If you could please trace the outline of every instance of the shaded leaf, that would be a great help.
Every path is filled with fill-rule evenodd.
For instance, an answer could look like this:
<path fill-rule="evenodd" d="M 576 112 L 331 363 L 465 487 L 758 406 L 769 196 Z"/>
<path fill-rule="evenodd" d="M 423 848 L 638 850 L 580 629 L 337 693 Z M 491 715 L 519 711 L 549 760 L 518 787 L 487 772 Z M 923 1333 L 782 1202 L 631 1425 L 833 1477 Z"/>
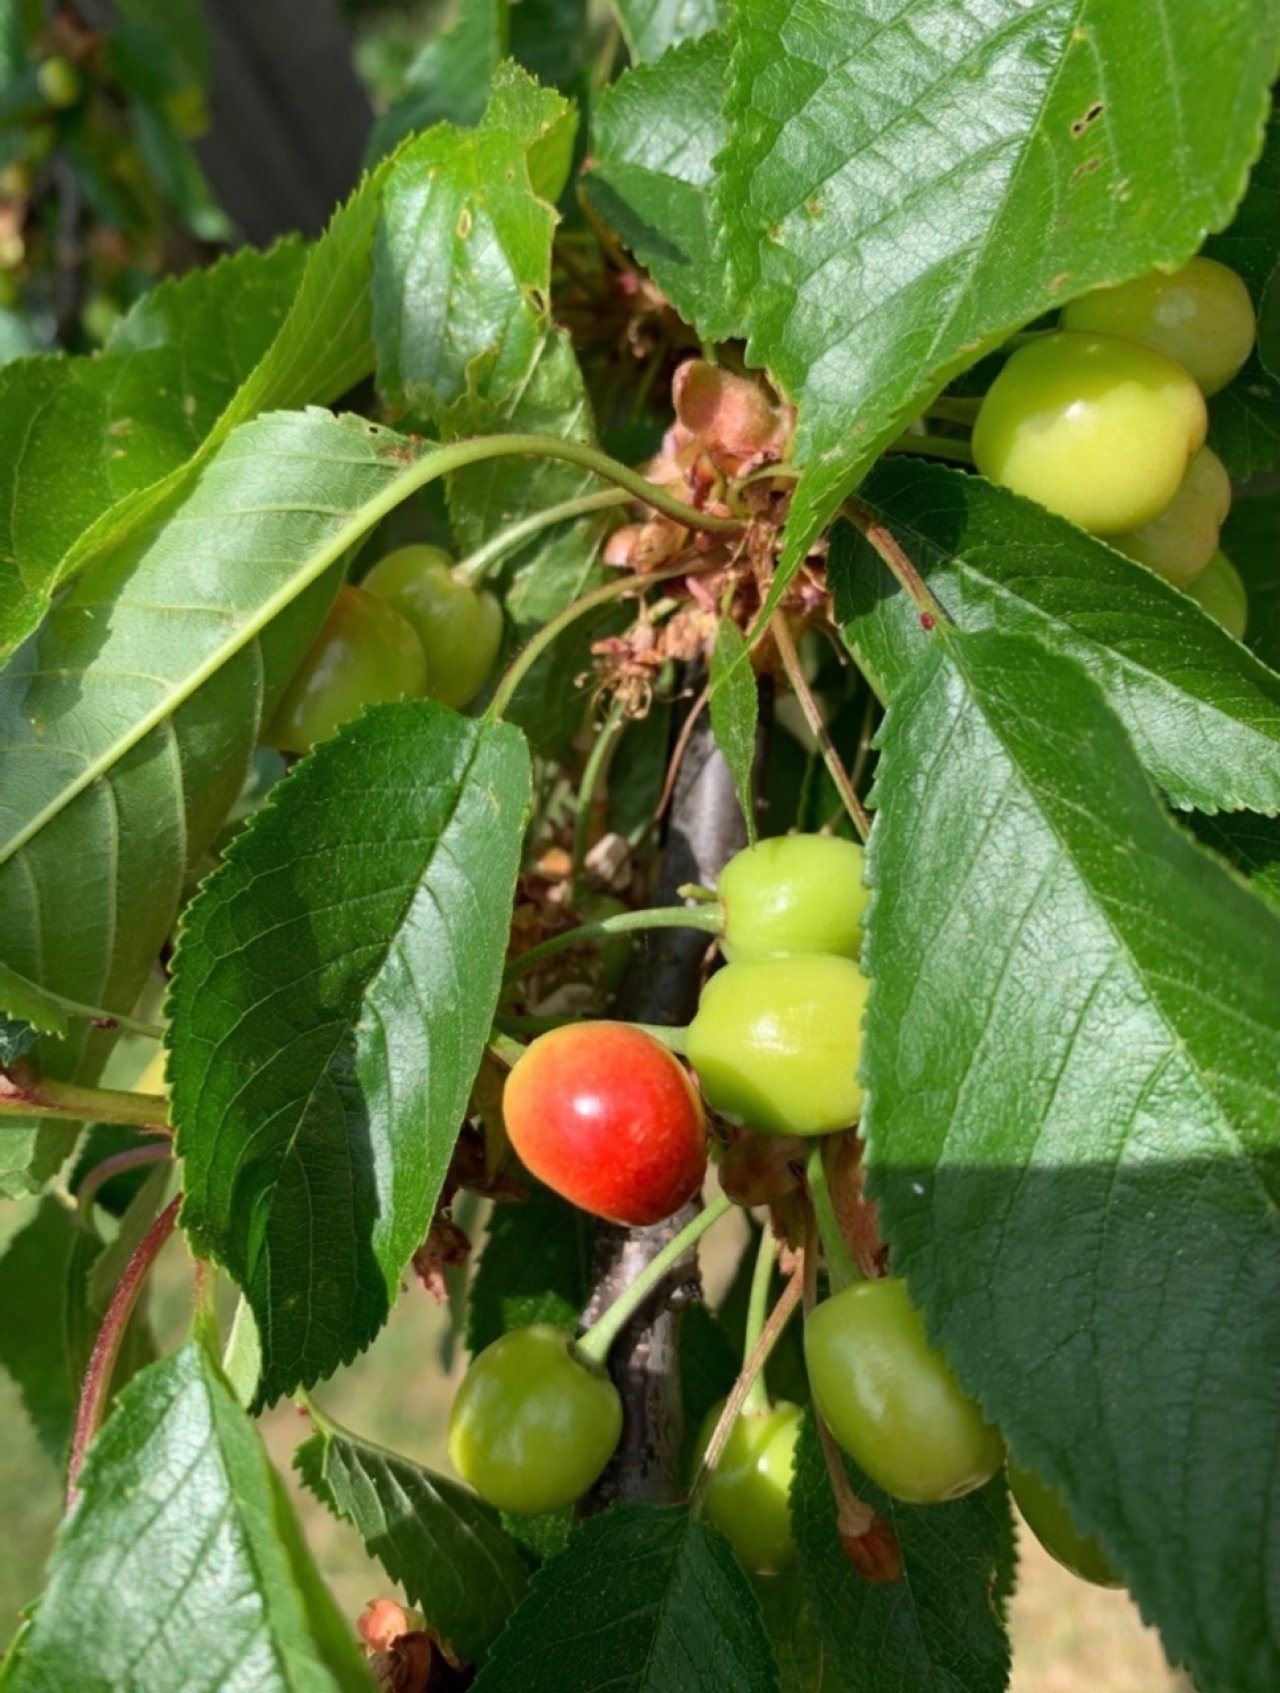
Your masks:
<path fill-rule="evenodd" d="M 723 1693 L 778 1693 L 777 1674 L 754 1596 L 725 1541 L 705 1528 L 682 1507 L 622 1503 L 583 1523 L 562 1553 L 534 1577 L 531 1590 L 498 1640 L 476 1684 L 479 1693 L 602 1693 Z"/>
<path fill-rule="evenodd" d="M 1280 818 L 1260 816 L 1243 812 L 1210 816 L 1196 813 L 1188 820 L 1197 839 L 1224 859 L 1249 880 L 1254 893 L 1280 908 Z"/>
<path fill-rule="evenodd" d="M 518 1553 L 501 1530 L 495 1513 L 464 1487 L 433 1474 L 407 1458 L 374 1446 L 317 1418 L 317 1432 L 296 1451 L 295 1465 L 305 1483 L 334 1513 L 355 1527 L 368 1550 L 423 1615 L 426 1626 L 452 1645 L 465 1663 L 477 1663 L 526 1589 L 528 1572 Z"/>
<path fill-rule="evenodd" d="M 262 1337 L 262 1402 L 328 1374 L 370 1342 L 385 1319 L 409 1260 L 427 1231 L 496 1006 L 529 790 L 528 757 L 517 730 L 459 717 L 435 702 L 409 701 L 375 708 L 309 754 L 244 829 L 183 916 L 169 1002 L 173 1108 L 186 1194 L 181 1221 L 195 1250 L 226 1265 L 247 1295 Z"/>
<path fill-rule="evenodd" d="M 1171 1655 L 1203 1686 L 1262 1693 L 1280 1676 L 1280 1651 L 1268 1597 L 1276 1578 L 1271 1481 L 1280 1434 L 1280 1168 L 1276 1126 L 1280 1121 L 1280 920 L 1163 813 L 1120 724 L 1079 668 L 1022 637 L 948 634 L 897 689 L 884 726 L 868 872 L 873 891 L 863 962 L 872 978 L 863 1060 L 868 1160 L 881 1226 L 933 1333 L 1019 1458 L 1066 1492 L 1082 1528 L 1099 1536 Z"/>
<path fill-rule="evenodd" d="M 903 1576 L 889 1584 L 868 1583 L 844 1553 L 837 1531 L 835 1502 L 812 1415 L 808 1414 L 797 1446 L 791 1499 L 801 1573 L 813 1622 L 835 1674 L 861 1693 L 1002 1693 L 1008 1682 L 1011 1648 L 991 1594 L 1011 1580 L 1014 1556 L 1012 1519 L 1002 1479 L 961 1500 L 939 1505 L 909 1507 L 881 1492 L 850 1464 L 845 1465 L 855 1492 L 892 1527 L 903 1553 Z"/>
<path fill-rule="evenodd" d="M 1273 669 L 1280 669 L 1280 491 L 1243 495 L 1235 501 L 1222 532 L 1222 545 L 1245 583 L 1248 604 L 1245 644 Z"/>
<path fill-rule="evenodd" d="M 1097 682 L 1132 736 L 1140 759 L 1177 805 L 1204 809 L 1280 810 L 1280 678 L 1252 658 L 1191 600 L 1151 572 L 1039 507 L 973 476 L 920 461 L 892 460 L 877 466 L 858 497 L 876 518 L 887 523 L 931 590 L 961 628 L 1034 635 L 1049 649 L 1074 659 Z M 891 698 L 929 642 L 916 609 L 867 542 L 844 524 L 834 534 L 828 569 L 847 643 L 884 698 Z"/>
<path fill-rule="evenodd" d="M 593 1229 L 590 1217 L 546 1189 L 534 1185 L 526 1202 L 496 1204 L 491 1211 L 486 1240 L 470 1289 L 466 1344 L 474 1354 L 511 1329 L 535 1323 L 550 1323 L 571 1332 L 576 1331 L 590 1291 Z"/>

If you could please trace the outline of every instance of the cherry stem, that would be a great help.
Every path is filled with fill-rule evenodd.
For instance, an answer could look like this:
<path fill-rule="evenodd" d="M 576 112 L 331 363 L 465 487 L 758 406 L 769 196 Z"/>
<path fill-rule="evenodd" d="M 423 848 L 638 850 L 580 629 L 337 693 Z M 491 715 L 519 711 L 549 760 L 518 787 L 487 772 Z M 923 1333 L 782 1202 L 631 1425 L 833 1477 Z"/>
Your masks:
<path fill-rule="evenodd" d="M 810 1144 L 806 1157 L 806 1181 L 832 1289 L 837 1292 L 863 1278 L 845 1242 L 829 1187 L 821 1139 L 816 1139 Z"/>
<path fill-rule="evenodd" d="M 869 1531 L 876 1519 L 874 1511 L 853 1493 L 840 1449 L 815 1404 L 812 1412 L 837 1510 L 837 1524 L 856 1538 Z M 813 1209 L 806 1216 L 804 1254 L 802 1267 L 803 1289 L 803 1303 L 806 1320 L 817 1305 L 817 1279 L 818 1233 Z"/>
<path fill-rule="evenodd" d="M 0 1072 L 0 1127 L 4 1126 L 4 1118 L 29 1118 L 36 1115 L 79 1121 L 96 1121 L 148 1128 L 158 1133 L 167 1133 L 168 1098 L 164 1096 L 82 1086 L 51 1080 L 20 1064 Z"/>
<path fill-rule="evenodd" d="M 927 629 L 950 622 L 948 615 L 929 589 L 913 563 L 889 528 L 858 500 L 849 498 L 843 508 L 846 515 L 885 564 L 917 607 Z"/>
<path fill-rule="evenodd" d="M 491 1030 L 487 1045 L 489 1052 L 509 1069 L 513 1068 L 525 1054 L 526 1049 L 523 1044 L 504 1033 Z"/>
<path fill-rule="evenodd" d="M 733 1208 L 733 1201 L 721 1193 L 696 1215 L 647 1265 L 644 1269 L 575 1344 L 575 1350 L 584 1361 L 595 1368 L 603 1368 L 610 1348 L 635 1313 L 669 1272 L 710 1228 Z"/>
<path fill-rule="evenodd" d="M 696 1509 L 739 1416 L 745 1412 L 749 1414 L 757 1408 L 751 1401 L 756 1384 L 762 1382 L 764 1367 L 792 1315 L 803 1299 L 806 1271 L 803 1256 L 749 1352 L 733 1389 L 726 1401 L 690 1490 L 691 1501 Z M 767 1395 L 759 1409 L 768 1409 Z"/>
<path fill-rule="evenodd" d="M 718 935 L 722 929 L 721 909 L 718 903 L 714 906 L 664 907 L 619 913 L 581 925 L 539 943 L 516 957 L 508 964 L 504 979 L 509 982 L 525 974 L 556 954 L 617 935 L 657 928 L 692 928 Z"/>
<path fill-rule="evenodd" d="M 926 409 L 926 416 L 940 420 L 965 424 L 970 424 L 975 420 L 983 401 L 977 397 L 950 396 L 942 395 L 935 398 Z"/>
<path fill-rule="evenodd" d="M 173 1232 L 181 1200 L 180 1194 L 160 1213 L 134 1251 L 113 1294 L 92 1349 L 82 1388 L 69 1456 L 66 1502 L 69 1511 L 79 1498 L 78 1478 L 87 1452 L 101 1424 L 123 1338 L 147 1278 L 159 1254 Z"/>
<path fill-rule="evenodd" d="M 114 1177 L 127 1171 L 166 1161 L 172 1157 L 172 1142 L 166 1134 L 144 1145 L 125 1149 L 104 1159 L 87 1172 L 79 1184 L 76 1194 L 78 1216 L 83 1224 L 88 1220 L 94 1199 L 102 1187 Z"/>
<path fill-rule="evenodd" d="M 540 656 L 574 621 L 596 609 L 629 595 L 641 595 L 652 586 L 664 581 L 697 574 L 698 569 L 712 567 L 714 559 L 687 561 L 640 575 L 629 574 L 604 584 L 571 604 L 538 631 L 514 659 L 499 684 L 485 713 L 485 720 L 491 722 L 500 719 L 529 671 Z"/>
<path fill-rule="evenodd" d="M 817 743 L 831 778 L 856 829 L 864 842 L 869 838 L 871 827 L 870 817 L 858 796 L 831 738 L 820 709 L 804 675 L 792 637 L 781 614 L 775 614 L 772 623 L 772 632 L 789 681 Z"/>
<path fill-rule="evenodd" d="M 606 778 L 613 754 L 625 723 L 625 711 L 621 698 L 614 698 L 605 721 L 595 738 L 584 768 L 578 792 L 567 899 L 571 907 L 576 901 L 588 848 L 597 791 Z"/>
<path fill-rule="evenodd" d="M 576 497 L 536 512 L 517 522 L 502 528 L 455 566 L 452 572 L 454 579 L 473 587 L 477 586 L 498 562 L 518 550 L 525 541 L 549 527 L 578 517 L 629 503 L 635 496 L 625 488 L 611 488 Z"/>
<path fill-rule="evenodd" d="M 770 1224 L 766 1221 L 762 1231 L 750 1288 L 743 1344 L 744 1360 L 754 1352 L 765 1325 L 776 1250 L 776 1241 Z M 769 1409 L 769 1397 L 763 1374 L 754 1375 L 743 1398 L 742 1409 L 746 1413 L 764 1412 Z"/>
<path fill-rule="evenodd" d="M 902 454 L 913 454 L 941 459 L 972 466 L 974 462 L 972 450 L 968 442 L 946 437 L 915 434 L 908 432 L 896 438 L 888 447 L 887 452 Z"/>

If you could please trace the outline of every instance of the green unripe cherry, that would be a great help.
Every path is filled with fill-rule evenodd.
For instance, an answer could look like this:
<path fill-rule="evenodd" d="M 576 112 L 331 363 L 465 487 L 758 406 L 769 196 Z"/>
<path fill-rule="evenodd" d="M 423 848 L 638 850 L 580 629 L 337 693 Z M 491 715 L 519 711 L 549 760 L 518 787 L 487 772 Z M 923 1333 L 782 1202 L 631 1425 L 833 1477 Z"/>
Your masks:
<path fill-rule="evenodd" d="M 589 1490 L 609 1461 L 621 1436 L 622 1416 L 620 1397 L 610 1380 L 575 1356 L 569 1335 L 546 1323 L 511 1330 L 477 1355 L 459 1387 L 449 1416 L 449 1455 L 456 1471 L 482 1498 L 498 1508 L 524 1514 L 538 1514 L 570 1504 Z"/>
<path fill-rule="evenodd" d="M 705 1491 L 705 1515 L 729 1539 L 740 1562 L 748 1570 L 757 1574 L 778 1573 L 793 1561 L 795 1554 L 789 1500 L 794 1455 L 803 1416 L 800 1406 L 781 1401 L 765 1412 L 741 1412 L 732 1428 Z M 723 1399 L 706 1415 L 698 1437 L 695 1465 L 700 1464 L 723 1410 Z"/>
<path fill-rule="evenodd" d="M 1063 1494 L 1034 1472 L 1017 1465 L 1010 1459 L 1007 1470 L 1011 1492 L 1026 1523 L 1052 1557 L 1082 1579 L 1099 1586 L 1116 1588 L 1123 1585 L 1097 1539 L 1084 1534 L 1076 1527 Z"/>
<path fill-rule="evenodd" d="M 1072 302 L 1063 310 L 1062 323 L 1066 329 L 1096 331 L 1133 339 L 1158 349 L 1187 369 L 1207 396 L 1224 388 L 1246 363 L 1256 335 L 1255 310 L 1244 282 L 1232 269 L 1212 259 L 1196 256 L 1174 273 L 1153 272 L 1113 288 L 1099 289 Z"/>
<path fill-rule="evenodd" d="M 395 610 L 362 590 L 345 584 L 340 587 L 325 622 L 291 680 L 262 736 L 264 743 L 286 752 L 305 753 L 368 705 L 421 695 L 426 685 L 427 667 L 422 648 L 412 628 Z"/>
<path fill-rule="evenodd" d="M 864 856 L 860 846 L 842 837 L 802 834 L 764 840 L 736 854 L 721 873 L 717 889 L 724 911 L 723 951 L 731 962 L 825 952 L 855 959 L 861 946 L 861 924 L 869 893 L 863 883 Z"/>
<path fill-rule="evenodd" d="M 1193 458 L 1179 491 L 1164 512 L 1140 529 L 1113 538 L 1111 545 L 1147 566 L 1176 586 L 1184 587 L 1203 571 L 1217 549 L 1219 532 L 1231 506 L 1231 484 L 1224 465 L 1211 449 L 1205 446 Z"/>
<path fill-rule="evenodd" d="M 1236 640 L 1243 640 L 1247 625 L 1248 604 L 1246 588 L 1237 570 L 1225 554 L 1219 551 L 1207 567 L 1185 590 L 1198 604 Z"/>
<path fill-rule="evenodd" d="M 383 557 L 363 580 L 363 587 L 398 611 L 414 628 L 427 657 L 429 696 L 459 709 L 474 697 L 490 673 L 501 644 L 503 627 L 502 609 L 493 595 L 454 578 L 452 558 L 440 548 L 423 544 L 403 547 Z"/>
<path fill-rule="evenodd" d="M 789 1135 L 820 1135 L 850 1126 L 859 1117 L 863 1093 L 857 1078 L 863 1012 L 869 985 L 856 963 L 846 958 L 817 954 L 804 957 L 733 962 L 712 976 L 703 991 L 696 1014 L 687 1031 L 687 1053 L 708 1103 L 719 1113 L 758 1131 Z"/>
<path fill-rule="evenodd" d="M 1002 1439 L 961 1387 L 943 1354 L 929 1345 L 921 1315 L 911 1304 L 903 1280 L 892 1277 L 854 1284 L 818 1306 L 806 1320 L 804 1340 L 806 1364 L 816 1406 L 839 1444 L 878 1486 L 903 1501 L 922 1504 L 957 1498 L 985 1484 L 1005 1459 Z"/>
<path fill-rule="evenodd" d="M 1153 348 L 1112 336 L 1058 332 L 1043 336 L 1014 352 L 984 398 L 973 432 L 973 452 L 978 469 L 991 480 L 1032 499 L 1094 534 L 1119 535 L 1151 522 L 1172 502 L 1208 430 L 1203 395 L 1185 369 Z"/>

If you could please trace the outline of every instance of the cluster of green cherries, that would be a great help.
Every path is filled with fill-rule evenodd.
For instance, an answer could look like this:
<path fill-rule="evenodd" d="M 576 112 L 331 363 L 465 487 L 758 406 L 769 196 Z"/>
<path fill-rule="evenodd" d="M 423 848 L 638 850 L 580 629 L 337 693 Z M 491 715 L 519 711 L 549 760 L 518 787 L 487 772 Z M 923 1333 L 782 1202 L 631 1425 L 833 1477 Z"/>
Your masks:
<path fill-rule="evenodd" d="M 866 900 L 861 847 L 834 836 L 797 835 L 760 842 L 735 856 L 719 878 L 717 923 L 725 964 L 709 978 L 682 1044 L 698 1085 L 668 1046 L 635 1025 L 604 1020 L 566 1025 L 539 1036 L 514 1063 L 504 1088 L 503 1113 L 511 1144 L 529 1171 L 567 1200 L 592 1214 L 629 1225 L 651 1224 L 669 1216 L 700 1192 L 707 1168 L 707 1107 L 741 1128 L 769 1135 L 820 1137 L 855 1125 L 863 1102 L 857 1075 L 867 981 L 858 962 Z M 829 1253 L 833 1291 L 806 1316 L 803 1352 L 814 1405 L 836 1441 L 882 1490 L 913 1505 L 951 1501 L 987 1483 L 1006 1461 L 1004 1440 L 962 1388 L 897 1276 L 837 1281 Z M 608 1312 L 578 1340 L 547 1324 L 512 1329 L 478 1354 L 459 1387 L 450 1416 L 449 1445 L 454 1468 L 490 1503 L 514 1513 L 537 1513 L 569 1506 L 597 1481 L 621 1438 L 622 1407 L 604 1364 L 620 1325 Z M 795 1403 L 771 1403 L 758 1375 L 699 1494 L 706 1517 L 726 1534 L 744 1567 L 760 1575 L 780 1571 L 795 1557 L 788 1492 L 803 1411 Z M 1063 1497 L 1034 1474 L 1010 1466 L 1011 1484 L 1030 1524 L 1060 1560 L 1094 1580 L 1112 1580 L 1100 1547 L 1076 1529 Z M 699 1434 L 699 1461 L 711 1442 L 723 1406 L 714 1407 Z"/>
<path fill-rule="evenodd" d="M 1198 256 L 1174 273 L 1157 273 L 1083 296 L 1063 309 L 1060 329 L 1033 337 L 1011 355 L 983 401 L 972 434 L 976 467 L 989 479 L 1041 503 L 1155 571 L 1192 597 L 1237 640 L 1244 635 L 1248 600 L 1239 574 L 1219 546 L 1219 533 L 1232 501 L 1227 469 L 1205 442 L 1208 422 L 1205 398 L 1224 388 L 1243 368 L 1255 343 L 1256 323 L 1252 302 L 1240 276 L 1216 260 Z"/>
<path fill-rule="evenodd" d="M 439 547 L 417 543 L 384 555 L 358 586 L 343 583 L 322 626 L 294 674 L 263 735 L 265 743 L 284 752 L 304 754 L 367 706 L 406 697 L 429 697 L 460 710 L 476 695 L 491 671 L 503 637 L 502 609 L 493 595 L 472 585 L 458 572 L 451 557 Z"/>

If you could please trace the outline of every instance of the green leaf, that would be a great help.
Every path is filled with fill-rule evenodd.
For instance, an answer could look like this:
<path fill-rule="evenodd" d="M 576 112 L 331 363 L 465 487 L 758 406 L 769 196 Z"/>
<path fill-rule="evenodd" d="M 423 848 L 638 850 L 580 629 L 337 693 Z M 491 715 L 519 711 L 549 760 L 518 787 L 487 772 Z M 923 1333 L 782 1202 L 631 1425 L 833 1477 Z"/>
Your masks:
<path fill-rule="evenodd" d="M 1010 1581 L 1014 1558 L 1012 1518 L 1002 1480 L 962 1499 L 942 1505 L 908 1506 L 884 1494 L 851 1465 L 845 1465 L 856 1495 L 874 1508 L 895 1533 L 903 1556 L 903 1576 L 889 1584 L 869 1583 L 845 1555 L 837 1530 L 835 1503 L 812 1414 L 805 1419 L 797 1449 L 792 1484 L 792 1514 L 802 1576 L 814 1625 L 836 1676 L 863 1693 L 1002 1693 L 1008 1682 L 1011 1649 L 991 1594 Z"/>
<path fill-rule="evenodd" d="M 1034 635 L 1049 649 L 1072 658 L 1095 679 L 1132 736 L 1140 759 L 1177 805 L 1212 811 L 1248 807 L 1265 813 L 1280 809 L 1280 678 L 1250 656 L 1188 598 L 1154 574 L 1034 504 L 964 473 L 918 461 L 890 460 L 876 467 L 858 497 L 875 518 L 887 524 L 944 608 L 962 629 Z M 829 569 L 845 640 L 883 698 L 891 698 L 929 643 L 917 610 L 861 535 L 842 524 L 833 535 Z"/>
<path fill-rule="evenodd" d="M 384 156 L 408 136 L 442 122 L 468 127 L 478 123 L 483 114 L 491 81 L 506 51 L 510 10 L 506 0 L 459 0 L 450 25 L 427 41 L 406 72 L 404 90 L 375 124 L 366 155 L 370 163 Z"/>
<path fill-rule="evenodd" d="M 425 1236 L 487 1037 L 498 994 L 530 784 L 527 750 L 516 729 L 460 717 L 435 702 L 407 701 L 370 710 L 303 761 L 243 830 L 183 917 L 169 1002 L 173 1109 L 186 1186 L 182 1222 L 195 1251 L 225 1264 L 248 1296 L 263 1342 L 262 1402 L 316 1381 L 369 1344 L 385 1319 L 411 1255 Z"/>
<path fill-rule="evenodd" d="M 550 1323 L 574 1333 L 590 1292 L 593 1227 L 588 1215 L 536 1184 L 525 1202 L 496 1204 L 491 1211 L 486 1240 L 470 1289 L 466 1344 L 474 1354 L 511 1329 L 534 1323 Z"/>
<path fill-rule="evenodd" d="M 873 980 L 864 1037 L 868 1161 L 881 1224 L 933 1334 L 1019 1458 L 1066 1492 L 1083 1529 L 1098 1533 L 1169 1653 L 1203 1686 L 1262 1693 L 1280 1680 L 1280 1643 L 1269 1620 L 1269 1526 L 1280 1415 L 1273 1379 L 1280 1322 L 1280 1030 L 1280 920 L 1163 813 L 1119 722 L 1078 667 L 1024 637 L 944 635 L 895 693 L 884 728 L 867 875 L 874 890 L 863 961 Z"/>
<path fill-rule="evenodd" d="M 1245 643 L 1271 669 L 1280 669 L 1280 568 L 1276 568 L 1280 552 L 1280 492 L 1272 491 L 1238 497 L 1221 532 L 1223 548 L 1238 570 L 1246 587 L 1248 603 Z"/>
<path fill-rule="evenodd" d="M 62 1464 L 76 1414 L 77 1390 L 68 1355 L 65 1318 L 67 1266 L 77 1231 L 74 1212 L 62 1199 L 47 1195 L 41 1202 L 32 1220 L 12 1237 L 0 1262 L 0 1305 L 6 1316 L 0 1327 L 0 1364 L 15 1381 L 43 1449 L 57 1466 Z"/>
<path fill-rule="evenodd" d="M 758 700 L 754 673 L 749 661 L 747 645 L 741 633 L 728 617 L 720 619 L 710 667 L 710 713 L 715 740 L 731 772 L 751 845 L 756 836 L 753 776 L 755 767 Z"/>
<path fill-rule="evenodd" d="M 556 214 L 535 192 L 530 176 L 530 153 L 567 120 L 570 109 L 556 93 L 541 88 L 514 65 L 500 68 L 483 122 L 473 131 L 441 125 L 407 145 L 387 186 L 376 251 L 373 302 L 380 385 L 393 402 L 421 418 L 436 419 L 459 401 L 501 405 L 529 379 L 542 350 L 550 290 L 550 242 Z"/>
<path fill-rule="evenodd" d="M 594 123 L 591 170 L 584 180 L 589 199 L 659 284 L 681 316 L 709 339 L 723 339 L 733 332 L 734 319 L 728 308 L 722 267 L 715 255 L 716 223 L 712 201 L 716 158 L 729 136 L 721 114 L 728 66 L 729 41 L 717 31 L 664 52 L 660 60 L 625 73 L 600 99 Z"/>
<path fill-rule="evenodd" d="M 235 431 L 155 524 L 78 578 L 0 676 L 0 755 L 11 771 L 0 804 L 0 958 L 47 989 L 83 1004 L 131 1007 L 173 922 L 186 880 L 239 792 L 260 728 L 332 599 L 334 566 L 399 495 L 405 479 L 422 476 L 417 447 L 360 419 L 313 412 L 263 417 Z M 54 1052 L 44 1055 L 52 1076 L 90 1078 L 100 1066 L 112 1036 L 79 1025 Z M 6 1131 L 4 1152 L 31 1165 L 27 1179 L 35 1183 L 58 1167 L 75 1135 L 63 1124 L 23 1151 L 17 1131 Z"/>
<path fill-rule="evenodd" d="M 212 267 L 163 284 L 140 302 L 116 330 L 102 356 L 71 359 L 48 357 L 21 361 L 0 372 L 0 511 L 0 584 L 6 589 L 0 617 L 0 653 L 35 628 L 64 558 L 87 529 L 117 502 L 165 477 L 193 454 L 276 334 L 299 284 L 307 254 L 302 244 L 291 240 L 264 254 L 246 250 Z"/>
<path fill-rule="evenodd" d="M 757 1603 L 726 1542 L 679 1507 L 622 1503 L 583 1523 L 562 1553 L 534 1577 L 531 1590 L 498 1640 L 476 1684 L 477 1693 L 601 1693 L 778 1693 L 777 1675 Z"/>
<path fill-rule="evenodd" d="M 81 1478 L 82 1497 L 60 1532 L 46 1592 L 20 1650 L 12 1682 L 15 1693 L 173 1693 L 248 1693 L 369 1693 L 370 1679 L 350 1631 L 324 1588 L 303 1542 L 286 1495 L 253 1428 L 214 1367 L 193 1343 L 138 1376 L 94 1443 Z"/>
<path fill-rule="evenodd" d="M 781 1693 L 848 1693 L 847 1685 L 836 1674 L 816 1628 L 799 1570 L 793 1567 L 780 1575 L 758 1578 L 754 1585 L 774 1651 L 781 1679 Z"/>
<path fill-rule="evenodd" d="M 799 17 L 788 0 L 742 0 L 733 13 L 734 51 L 717 201 L 732 294 L 753 364 L 767 368 L 800 413 L 796 460 L 806 467 L 789 518 L 785 581 L 842 498 L 882 450 L 945 383 L 1020 326 L 1088 289 L 1182 262 L 1233 213 L 1259 145 L 1280 49 L 1280 15 L 1268 0 L 1166 0 L 1157 26 L 1140 0 L 1000 0 L 980 8 L 930 0 L 895 0 L 891 7 L 833 6 Z M 1158 72 L 1149 53 L 1158 32 Z"/>
<path fill-rule="evenodd" d="M 1270 327 L 1263 304 L 1280 270 L 1280 110 L 1273 104 L 1266 129 L 1263 151 L 1254 166 L 1247 193 L 1230 227 L 1220 234 L 1210 236 L 1204 247 L 1205 253 L 1236 270 L 1245 281 L 1259 314 L 1258 365 L 1273 376 L 1280 375 L 1279 350 L 1269 340 Z"/>
<path fill-rule="evenodd" d="M 727 7 L 722 0 L 614 0 L 614 6 L 631 59 L 636 64 L 660 58 L 669 47 L 702 37 L 725 22 Z"/>
<path fill-rule="evenodd" d="M 0 961 L 0 1008 L 7 1017 L 26 1022 L 38 1034 L 65 1038 L 69 1027 L 66 1013 L 58 1000 L 5 964 Z"/>
<path fill-rule="evenodd" d="M 1188 820 L 1195 836 L 1202 844 L 1215 852 L 1248 879 L 1254 892 L 1280 910 L 1280 817 L 1264 817 L 1242 812 L 1212 816 L 1195 813 Z"/>
<path fill-rule="evenodd" d="M 405 1457 L 377 1447 L 318 1419 L 318 1431 L 296 1451 L 295 1465 L 306 1485 L 338 1516 L 352 1524 L 370 1552 L 423 1615 L 427 1627 L 451 1644 L 465 1663 L 478 1663 L 527 1588 L 528 1570 L 491 1511 L 468 1490 L 425 1469 Z"/>
<path fill-rule="evenodd" d="M 600 513 L 549 526 L 505 560 L 500 577 L 516 646 L 521 645 L 561 611 L 605 580 L 598 554 L 607 519 Z M 468 552 L 513 522 L 602 487 L 599 477 L 558 459 L 528 458 L 474 463 L 449 479 L 448 494 L 455 539 L 460 549 Z M 586 704 L 583 678 L 591 676 L 591 643 L 617 614 L 608 610 L 577 620 L 529 670 L 506 715 L 526 732 L 535 751 L 554 757 L 581 725 Z M 470 416 L 458 409 L 449 422 L 451 434 L 502 429 L 556 434 L 561 439 L 594 444 L 592 411 L 572 342 L 561 331 L 549 331 L 530 377 L 496 417 L 485 408 Z"/>
<path fill-rule="evenodd" d="M 1280 384 L 1267 373 L 1254 355 L 1231 385 L 1210 399 L 1210 444 L 1224 462 L 1233 479 L 1243 481 L 1262 475 L 1280 463 Z"/>

